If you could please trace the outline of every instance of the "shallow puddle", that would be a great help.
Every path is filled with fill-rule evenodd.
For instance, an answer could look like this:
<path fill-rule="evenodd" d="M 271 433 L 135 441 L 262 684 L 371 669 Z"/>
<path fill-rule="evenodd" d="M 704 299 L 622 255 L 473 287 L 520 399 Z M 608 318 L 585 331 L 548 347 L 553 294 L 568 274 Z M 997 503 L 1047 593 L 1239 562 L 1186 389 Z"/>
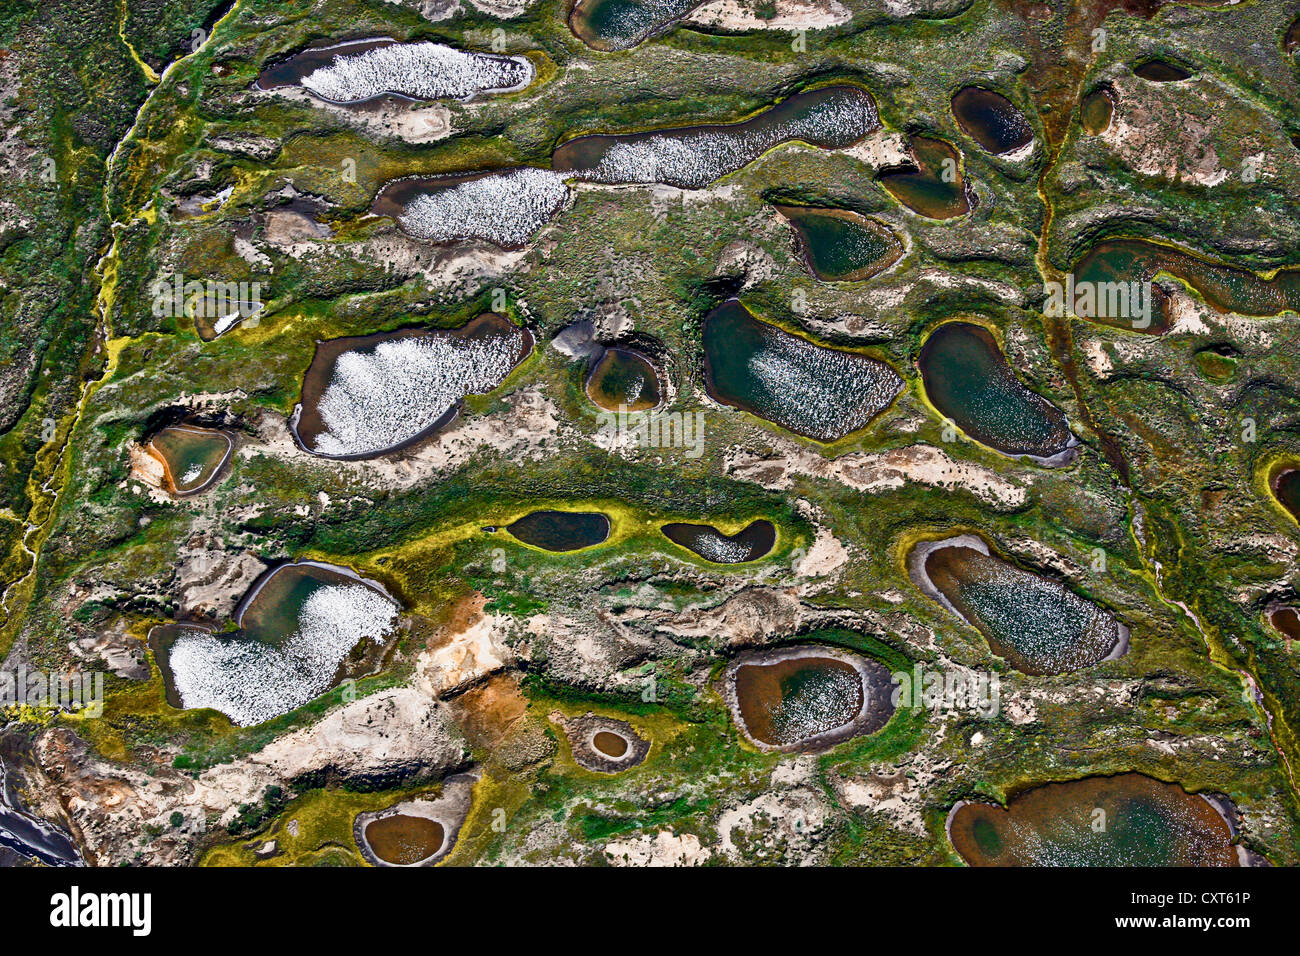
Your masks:
<path fill-rule="evenodd" d="M 715 309 L 704 319 L 703 336 L 708 394 L 716 401 L 742 409 L 796 433 L 827 443 L 863 429 L 893 401 L 904 385 L 901 377 L 883 362 L 860 353 L 820 345 L 755 318 L 734 298 Z"/>
<path fill-rule="evenodd" d="M 997 155 L 1004 155 L 1015 152 L 1033 141 L 1032 127 L 1018 108 L 1002 95 L 981 87 L 969 86 L 958 90 L 952 99 L 952 112 L 960 127 L 987 151 Z"/>
<path fill-rule="evenodd" d="M 1140 774 L 1130 773 L 1111 777 L 1095 777 L 1037 787 L 1011 798 L 1006 809 L 983 803 L 967 803 L 956 806 L 948 821 L 949 836 L 956 851 L 972 866 L 1239 866 L 1232 829 L 1217 806 L 1202 796 Z"/>
<path fill-rule="evenodd" d="M 815 277 L 828 281 L 860 281 L 874 277 L 897 262 L 903 253 L 903 245 L 892 231 L 879 221 L 847 210 L 784 206 L 775 207 L 793 226 L 806 264 Z"/>
<path fill-rule="evenodd" d="M 1127 650 L 1128 631 L 1111 614 L 1070 590 L 1064 584 L 1020 568 L 985 552 L 983 543 L 971 535 L 955 539 L 919 544 L 908 559 L 914 582 L 933 599 L 966 621 L 984 636 L 994 654 L 1007 660 L 1015 669 L 1028 674 L 1055 674 L 1078 670 L 1121 655 Z"/>
<path fill-rule="evenodd" d="M 711 562 L 729 564 L 746 562 L 756 560 L 771 552 L 776 540 L 776 530 L 772 522 L 760 519 L 753 522 L 736 534 L 728 536 L 713 526 L 705 524 L 671 523 L 663 525 L 660 531 L 672 541 Z"/>
<path fill-rule="evenodd" d="M 889 170 L 878 175 L 877 180 L 891 195 L 910 210 L 926 217 L 941 220 L 958 217 L 969 213 L 972 207 L 960 166 L 960 154 L 950 144 L 938 139 L 914 135 L 909 142 L 916 165 L 914 169 Z"/>
<path fill-rule="evenodd" d="M 571 551 L 600 544 L 608 538 L 611 525 L 607 516 L 598 512 L 572 512 L 545 510 L 530 513 L 508 525 L 505 529 L 519 540 L 538 548 L 555 552 Z"/>
<path fill-rule="evenodd" d="M 1093 136 L 1099 136 L 1108 129 L 1113 118 L 1114 106 L 1113 92 L 1107 87 L 1102 86 L 1095 89 L 1084 97 L 1081 106 L 1081 121 L 1086 134 Z"/>
<path fill-rule="evenodd" d="M 498 386 L 532 349 L 532 335 L 498 314 L 484 313 L 457 330 L 410 329 L 319 342 L 303 383 L 301 399 L 292 423 L 295 436 L 304 450 L 320 456 L 350 459 L 368 458 L 399 451 L 450 425 L 467 395 L 488 393 Z"/>
<path fill-rule="evenodd" d="M 840 149 L 853 144 L 880 126 L 873 97 L 860 87 L 839 85 L 798 93 L 744 121 L 725 125 L 703 125 L 625 134 L 588 134 L 566 141 L 553 152 L 552 169 L 586 181 L 609 184 L 662 184 L 698 190 L 752 162 L 768 150 L 784 143 L 797 141 L 825 149 Z"/>
<path fill-rule="evenodd" d="M 1064 464 L 1077 442 L 1062 411 L 1020 382 L 1008 363 L 991 331 L 977 324 L 950 321 L 938 327 L 925 342 L 918 361 L 927 397 L 937 410 L 975 440 L 1008 455 L 1028 457 L 1045 464 Z"/>
<path fill-rule="evenodd" d="M 595 749 L 605 756 L 615 759 L 620 759 L 628 752 L 629 746 L 627 740 L 621 735 L 607 731 L 599 731 L 593 737 L 592 744 Z"/>

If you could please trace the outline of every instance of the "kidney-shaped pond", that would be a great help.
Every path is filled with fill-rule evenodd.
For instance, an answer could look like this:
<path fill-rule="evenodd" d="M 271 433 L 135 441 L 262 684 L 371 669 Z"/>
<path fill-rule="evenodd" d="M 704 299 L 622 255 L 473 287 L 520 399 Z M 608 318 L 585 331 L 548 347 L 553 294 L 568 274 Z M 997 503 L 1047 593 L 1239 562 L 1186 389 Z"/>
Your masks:
<path fill-rule="evenodd" d="M 729 564 L 742 563 L 756 560 L 770 553 L 776 541 L 776 529 L 773 523 L 762 518 L 753 522 L 731 536 L 710 525 L 687 523 L 670 523 L 662 526 L 661 532 L 676 544 L 689 550 L 705 560 L 716 563 Z"/>

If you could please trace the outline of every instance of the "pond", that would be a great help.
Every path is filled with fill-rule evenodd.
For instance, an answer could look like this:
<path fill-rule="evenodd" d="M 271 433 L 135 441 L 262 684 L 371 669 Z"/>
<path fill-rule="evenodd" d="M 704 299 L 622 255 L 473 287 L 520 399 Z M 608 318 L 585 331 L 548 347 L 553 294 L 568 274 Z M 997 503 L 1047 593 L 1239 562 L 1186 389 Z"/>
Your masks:
<path fill-rule="evenodd" d="M 598 512 L 571 512 L 551 510 L 531 512 L 506 526 L 507 531 L 522 542 L 544 550 L 555 552 L 567 552 L 593 546 L 604 542 L 609 536 L 611 524 L 607 516 Z"/>
<path fill-rule="evenodd" d="M 760 750 L 786 752 L 818 752 L 851 738 L 876 732 L 886 724 L 893 712 L 891 672 L 882 663 L 842 649 L 810 644 L 748 652 L 733 660 L 724 677 L 724 693 L 739 731 Z"/>
<path fill-rule="evenodd" d="M 1120 657 L 1128 650 L 1128 629 L 1107 611 L 1069 589 L 1060 582 L 1020 568 L 989 553 L 988 545 L 972 534 L 918 544 L 909 555 L 909 571 L 915 584 L 927 595 L 979 631 L 993 652 L 1022 673 L 1038 675 L 1066 673 Z"/>
<path fill-rule="evenodd" d="M 636 350 L 620 347 L 605 348 L 593 365 L 585 383 L 585 393 L 594 404 L 608 411 L 640 412 L 657 408 L 663 400 L 659 372 L 648 357 Z"/>
<path fill-rule="evenodd" d="M 707 392 L 714 400 L 744 410 L 798 434 L 824 442 L 832 442 L 866 427 L 875 416 L 888 407 L 903 388 L 903 379 L 884 362 L 855 351 L 819 345 L 754 317 L 738 300 L 728 300 L 704 318 L 703 335 Z"/>
<path fill-rule="evenodd" d="M 578 0 L 573 5 L 569 18 L 571 31 L 588 46 L 601 51 L 614 51 L 630 49 L 685 17 L 702 4 L 705 0 Z"/>
<path fill-rule="evenodd" d="M 991 90 L 976 86 L 967 86 L 957 91 L 952 98 L 952 112 L 959 126 L 983 148 L 996 155 L 1007 155 L 1018 151 L 1033 141 L 1033 130 L 1023 113 L 1005 97 Z"/>
<path fill-rule="evenodd" d="M 978 802 L 962 802 L 955 807 L 948 820 L 949 839 L 961 857 L 971 866 L 1239 866 L 1242 856 L 1232 842 L 1235 835 L 1222 807 L 1210 799 L 1135 772 L 1043 785 L 1013 796 L 1005 808 Z"/>
<path fill-rule="evenodd" d="M 148 638 L 164 677 L 168 702 L 183 709 L 214 708 L 241 726 L 250 726 L 294 710 L 337 684 L 349 671 L 350 662 L 363 667 L 380 654 L 397 625 L 400 607 L 382 587 L 346 568 L 310 561 L 279 565 L 258 579 L 235 611 L 231 630 L 222 631 L 183 622 L 153 628 Z"/>
<path fill-rule="evenodd" d="M 941 220 L 964 216 L 972 210 L 971 202 L 961 169 L 960 154 L 949 144 L 940 139 L 914 135 L 909 142 L 915 164 L 913 168 L 892 169 L 879 173 L 876 179 L 895 199 L 914 212 L 932 219 Z"/>
<path fill-rule="evenodd" d="M 826 149 L 838 149 L 852 145 L 880 126 L 874 100 L 868 92 L 856 86 L 838 85 L 800 92 L 740 123 L 692 126 L 625 134 L 596 134 L 579 136 L 560 145 L 552 156 L 552 169 L 580 180 L 608 184 L 663 184 L 689 189 L 699 189 L 745 166 L 776 146 L 795 141 Z"/>
<path fill-rule="evenodd" d="M 196 495 L 206 490 L 214 484 L 230 460 L 233 449 L 233 438 L 224 431 L 192 425 L 172 425 L 161 429 L 145 444 L 145 451 L 161 464 L 164 478 L 163 483 L 164 490 L 177 497 Z"/>
<path fill-rule="evenodd" d="M 791 223 L 806 264 L 814 276 L 825 281 L 862 281 L 876 276 L 897 262 L 903 254 L 903 244 L 890 229 L 878 220 L 847 210 L 789 206 L 776 206 L 777 211 Z"/>
<path fill-rule="evenodd" d="M 426 41 L 403 43 L 387 38 L 372 38 L 310 48 L 266 67 L 258 77 L 257 87 L 263 90 L 299 86 L 323 101 L 353 106 L 387 94 L 413 100 L 457 99 L 466 100 L 481 94 L 510 92 L 526 88 L 536 74 L 528 57 L 462 51 L 442 44 Z"/>
<path fill-rule="evenodd" d="M 753 522 L 733 535 L 727 535 L 709 524 L 671 523 L 661 526 L 662 533 L 676 544 L 689 550 L 707 561 L 726 564 L 742 563 L 756 560 L 770 553 L 776 542 L 776 529 L 772 522 L 762 519 Z"/>
<path fill-rule="evenodd" d="M 925 341 L 918 362 L 927 398 L 941 414 L 947 417 L 971 438 L 1009 456 L 1024 457 L 1045 465 L 1061 465 L 1073 460 L 1077 442 L 1062 411 L 1023 384 L 1012 369 L 992 333 L 979 324 L 957 321 L 942 323 Z"/>
<path fill-rule="evenodd" d="M 487 393 L 499 386 L 532 349 L 533 336 L 500 315 L 485 312 L 457 330 L 409 329 L 319 342 L 304 379 L 300 402 L 290 423 L 301 448 L 322 458 L 361 459 L 392 453 L 415 444 L 449 425 L 455 418 L 466 395 Z"/>

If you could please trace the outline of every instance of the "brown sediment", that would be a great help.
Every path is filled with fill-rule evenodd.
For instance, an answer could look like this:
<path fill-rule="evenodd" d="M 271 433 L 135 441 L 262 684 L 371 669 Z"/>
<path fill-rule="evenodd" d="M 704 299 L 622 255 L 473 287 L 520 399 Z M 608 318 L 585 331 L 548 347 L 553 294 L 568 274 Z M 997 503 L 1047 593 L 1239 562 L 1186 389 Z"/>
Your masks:
<path fill-rule="evenodd" d="M 190 425 L 171 425 L 159 430 L 141 448 L 142 453 L 152 459 L 161 469 L 161 482 L 157 477 L 157 469 L 133 460 L 133 474 L 146 483 L 159 488 L 174 497 L 187 497 L 200 494 L 208 489 L 220 478 L 230 461 L 234 450 L 234 437 L 223 430 Z M 221 439 L 225 444 L 225 452 L 215 465 L 206 467 L 197 486 L 181 488 L 172 461 L 167 452 L 167 447 L 173 439 L 182 440 L 189 439 Z"/>
<path fill-rule="evenodd" d="M 1294 641 L 1300 641 L 1300 609 L 1291 606 L 1273 605 L 1266 612 L 1270 624 L 1288 639 Z"/>
<path fill-rule="evenodd" d="M 640 735 L 633 725 L 625 721 L 597 715 L 591 712 L 573 719 L 555 711 L 550 716 L 551 721 L 561 727 L 567 736 L 574 761 L 581 767 L 589 771 L 608 774 L 619 773 L 644 762 L 651 748 L 651 742 Z"/>
<path fill-rule="evenodd" d="M 891 671 L 878 661 L 836 647 L 806 644 L 745 652 L 733 659 L 723 678 L 723 694 L 738 729 L 748 742 L 764 752 L 821 752 L 854 737 L 872 734 L 883 728 L 894 712 Z M 839 678 L 852 675 L 855 687 L 843 701 L 835 702 L 835 711 L 817 715 L 835 723 L 784 741 L 773 717 L 786 698 L 792 680 L 814 669 Z"/>
<path fill-rule="evenodd" d="M 637 350 L 620 346 L 612 346 L 604 349 L 593 363 L 584 385 L 585 394 L 597 406 L 607 411 L 639 412 L 655 409 L 662 404 L 664 391 L 660 371 L 650 358 Z M 633 401 L 613 401 L 614 386 L 610 384 L 619 372 L 619 363 L 625 363 L 624 373 L 629 369 L 639 373 L 643 382 L 650 386 L 641 390 Z"/>

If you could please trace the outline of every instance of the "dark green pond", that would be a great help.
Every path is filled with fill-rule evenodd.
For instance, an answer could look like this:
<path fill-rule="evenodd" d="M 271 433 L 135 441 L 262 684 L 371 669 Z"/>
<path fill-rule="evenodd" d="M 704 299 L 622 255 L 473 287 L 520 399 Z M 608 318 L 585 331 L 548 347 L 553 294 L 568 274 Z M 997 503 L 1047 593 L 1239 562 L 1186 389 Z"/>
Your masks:
<path fill-rule="evenodd" d="M 1151 60 L 1138 65 L 1134 69 L 1135 75 L 1151 82 L 1177 82 L 1190 78 L 1191 73 L 1178 65 L 1162 60 Z"/>
<path fill-rule="evenodd" d="M 1171 327 L 1167 297 L 1150 281 L 1159 273 L 1168 274 L 1188 284 L 1219 312 L 1269 317 L 1287 311 L 1300 311 L 1300 270 L 1288 268 L 1278 270 L 1272 279 L 1262 279 L 1252 271 L 1205 259 L 1178 248 L 1139 239 L 1103 240 L 1086 253 L 1073 267 L 1077 315 L 1113 325 L 1159 335 Z M 1123 315 L 1124 300 L 1104 292 L 1106 285 L 1115 290 L 1120 284 L 1129 286 L 1145 283 L 1151 287 L 1151 323 L 1146 326 Z"/>
<path fill-rule="evenodd" d="M 1014 152 L 1033 140 L 1032 127 L 1018 108 L 1002 95 L 982 87 L 968 86 L 957 91 L 952 100 L 952 112 L 960 127 L 986 150 L 999 155 Z"/>
<path fill-rule="evenodd" d="M 925 579 L 969 623 L 985 637 L 991 650 L 1018 670 L 1030 674 L 1054 674 L 1077 670 L 1100 662 L 1123 648 L 1128 633 L 1112 615 L 1054 580 L 1029 572 L 963 543 L 937 546 L 926 555 L 923 564 Z"/>
<path fill-rule="evenodd" d="M 635 350 L 614 347 L 606 349 L 594 365 L 585 385 L 586 394 L 597 406 L 610 411 L 644 411 L 657 407 L 662 399 L 658 373 L 648 358 Z"/>
<path fill-rule="evenodd" d="M 804 338 L 754 318 L 738 300 L 729 300 L 705 317 L 703 335 L 708 395 L 721 403 L 740 408 L 798 434 L 827 443 L 865 428 L 871 420 L 890 404 L 902 388 L 904 382 L 889 365 L 861 353 L 818 345 Z"/>
<path fill-rule="evenodd" d="M 897 262 L 903 252 L 903 245 L 890 229 L 877 220 L 845 210 L 784 206 L 777 206 L 778 211 L 791 222 L 807 265 L 816 277 L 829 281 L 859 281 L 873 277 Z"/>
<path fill-rule="evenodd" d="M 1011 368 L 991 332 L 975 323 L 949 322 L 938 327 L 925 342 L 918 363 L 927 396 L 936 409 L 973 439 L 1008 455 L 1054 461 L 1076 443 L 1063 412 L 1021 383 Z"/>
<path fill-rule="evenodd" d="M 1217 809 L 1206 798 L 1140 774 L 1130 773 L 1111 777 L 1095 777 L 1037 787 L 1011 798 L 1006 809 L 985 803 L 967 803 L 958 807 L 949 819 L 949 835 L 954 848 L 971 866 L 1239 866 L 1231 828 Z"/>
<path fill-rule="evenodd" d="M 571 551 L 600 544 L 608 538 L 610 530 L 610 521 L 606 515 L 596 512 L 572 512 L 544 510 L 528 514 L 508 525 L 506 529 L 512 535 L 525 543 L 548 551 L 559 552 Z"/>
<path fill-rule="evenodd" d="M 775 544 L 776 530 L 772 522 L 760 518 L 732 536 L 726 535 L 716 528 L 708 524 L 671 523 L 663 525 L 660 531 L 672 541 L 711 562 L 729 564 L 757 560 L 770 552 Z"/>
<path fill-rule="evenodd" d="M 705 0 L 577 0 L 568 19 L 572 32 L 591 48 L 604 51 L 625 50 L 637 45 L 685 16 L 702 4 Z"/>
<path fill-rule="evenodd" d="M 923 216 L 940 220 L 958 217 L 969 213 L 971 206 L 960 164 L 960 155 L 955 148 L 942 140 L 914 135 L 909 141 L 916 168 L 891 170 L 878 175 L 877 180 L 892 196 L 909 209 Z"/>

